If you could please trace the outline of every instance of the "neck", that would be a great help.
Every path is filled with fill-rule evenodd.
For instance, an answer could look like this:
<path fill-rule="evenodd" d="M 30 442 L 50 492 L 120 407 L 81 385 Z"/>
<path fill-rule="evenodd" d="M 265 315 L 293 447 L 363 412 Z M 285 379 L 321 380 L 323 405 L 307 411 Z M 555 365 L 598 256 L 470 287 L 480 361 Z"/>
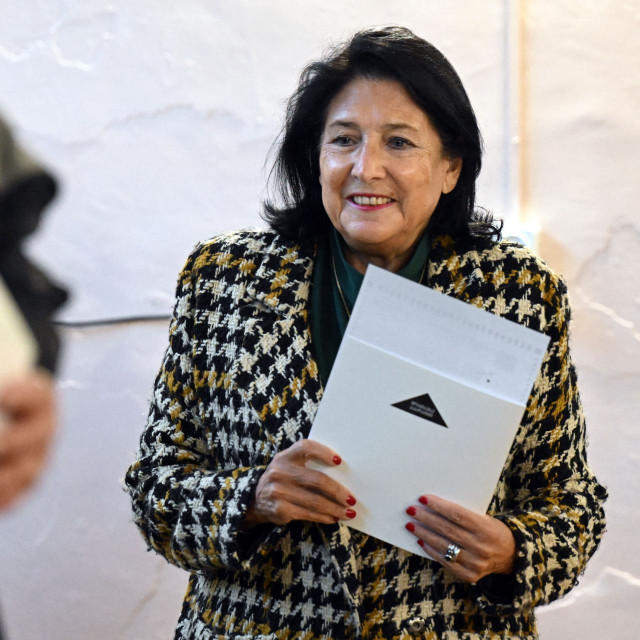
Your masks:
<path fill-rule="evenodd" d="M 409 261 L 415 248 L 415 245 L 408 251 L 401 254 L 389 256 L 383 255 L 367 254 L 353 250 L 347 246 L 344 246 L 344 253 L 346 261 L 360 273 L 364 274 L 368 265 L 371 264 L 392 272 L 397 272 L 405 266 Z"/>

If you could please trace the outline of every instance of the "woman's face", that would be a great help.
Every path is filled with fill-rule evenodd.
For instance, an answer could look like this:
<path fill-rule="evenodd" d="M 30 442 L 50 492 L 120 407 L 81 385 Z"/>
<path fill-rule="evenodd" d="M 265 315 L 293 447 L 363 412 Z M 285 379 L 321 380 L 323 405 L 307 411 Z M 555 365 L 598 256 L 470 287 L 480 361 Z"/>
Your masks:
<path fill-rule="evenodd" d="M 369 261 L 396 272 L 408 261 L 416 244 L 426 227 L 442 193 L 448 193 L 455 187 L 462 164 L 460 159 L 444 157 L 440 138 L 425 112 L 414 102 L 401 84 L 392 80 L 374 80 L 358 78 L 346 85 L 330 102 L 320 145 L 320 179 L 324 207 L 332 223 L 345 241 L 348 249 L 346 258 L 363 273 Z"/>

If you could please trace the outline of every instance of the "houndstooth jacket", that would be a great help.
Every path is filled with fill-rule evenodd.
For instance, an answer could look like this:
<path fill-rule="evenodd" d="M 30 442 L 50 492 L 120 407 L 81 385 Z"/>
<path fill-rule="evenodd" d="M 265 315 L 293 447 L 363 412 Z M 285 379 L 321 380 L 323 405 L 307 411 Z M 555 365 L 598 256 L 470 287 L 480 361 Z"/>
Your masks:
<path fill-rule="evenodd" d="M 132 498 L 135 521 L 150 547 L 191 574 L 175 638 L 194 640 L 230 639 L 317 640 L 428 638 L 432 639 L 537 638 L 533 608 L 560 597 L 574 586 L 605 531 L 601 504 L 607 496 L 586 465 L 584 421 L 568 349 L 568 310 L 565 283 L 525 248 L 501 242 L 484 249 L 460 250 L 449 236 L 435 238 L 429 258 L 428 286 L 550 335 L 550 344 L 489 509 L 512 530 L 518 550 L 512 580 L 486 579 L 475 585 L 462 582 L 436 562 L 404 551 L 341 524 L 328 526 L 295 521 L 285 526 L 262 526 L 248 535 L 239 530 L 258 479 L 275 454 L 307 436 L 323 392 L 311 350 L 308 303 L 316 247 L 289 243 L 270 230 L 223 235 L 197 246 L 180 275 L 168 349 L 157 378 L 148 419 L 137 457 L 126 475 L 126 487 Z"/>

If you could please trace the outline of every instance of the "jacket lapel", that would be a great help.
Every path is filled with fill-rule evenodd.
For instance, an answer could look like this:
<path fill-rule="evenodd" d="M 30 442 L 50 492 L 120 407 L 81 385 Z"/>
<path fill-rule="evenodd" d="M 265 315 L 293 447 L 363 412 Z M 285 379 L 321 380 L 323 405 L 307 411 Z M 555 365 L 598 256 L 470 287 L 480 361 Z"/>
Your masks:
<path fill-rule="evenodd" d="M 246 290 L 241 302 L 240 313 L 244 320 L 244 331 L 233 378 L 246 399 L 256 413 L 263 428 L 263 435 L 270 444 L 267 459 L 308 435 L 323 389 L 312 353 L 309 319 L 309 295 L 315 255 L 315 247 L 288 245 L 278 238 L 264 253 L 263 258 Z"/>

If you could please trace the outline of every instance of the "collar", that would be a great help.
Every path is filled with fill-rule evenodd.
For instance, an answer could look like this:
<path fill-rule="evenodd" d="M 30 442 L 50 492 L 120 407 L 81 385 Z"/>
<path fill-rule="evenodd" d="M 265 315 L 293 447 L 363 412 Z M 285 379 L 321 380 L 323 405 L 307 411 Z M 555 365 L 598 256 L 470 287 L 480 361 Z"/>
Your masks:
<path fill-rule="evenodd" d="M 330 234 L 330 240 L 329 244 L 331 257 L 335 266 L 335 274 L 346 301 L 351 310 L 354 305 L 364 276 L 348 262 L 344 254 L 345 242 L 334 228 Z M 420 239 L 409 262 L 396 273 L 413 281 L 426 283 L 425 265 L 429 257 L 430 241 L 426 231 Z M 424 272 L 425 277 L 421 278 Z"/>

